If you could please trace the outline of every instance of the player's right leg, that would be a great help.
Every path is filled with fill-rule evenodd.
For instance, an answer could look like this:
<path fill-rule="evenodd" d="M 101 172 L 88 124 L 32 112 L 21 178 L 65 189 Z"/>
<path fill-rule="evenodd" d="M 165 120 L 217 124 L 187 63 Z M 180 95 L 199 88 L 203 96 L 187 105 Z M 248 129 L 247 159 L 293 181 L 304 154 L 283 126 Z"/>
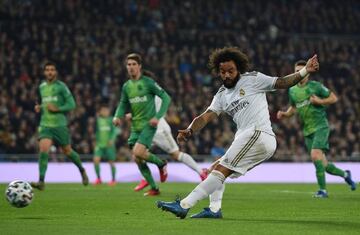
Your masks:
<path fill-rule="evenodd" d="M 39 148 L 40 152 L 39 157 L 39 181 L 37 182 L 31 182 L 31 186 L 35 188 L 40 190 L 44 190 L 45 186 L 45 182 L 44 184 L 46 172 L 48 163 L 49 153 L 48 155 L 51 146 L 53 145 L 53 141 L 49 137 L 45 137 L 44 133 L 40 133 Z"/>
<path fill-rule="evenodd" d="M 312 149 L 311 152 L 311 158 L 315 166 L 316 170 L 317 184 L 318 182 L 319 189 L 314 195 L 314 197 L 321 198 L 327 198 L 328 196 L 326 188 L 325 170 L 325 166 L 328 164 L 326 159 L 323 154 L 322 150 L 318 149 Z"/>

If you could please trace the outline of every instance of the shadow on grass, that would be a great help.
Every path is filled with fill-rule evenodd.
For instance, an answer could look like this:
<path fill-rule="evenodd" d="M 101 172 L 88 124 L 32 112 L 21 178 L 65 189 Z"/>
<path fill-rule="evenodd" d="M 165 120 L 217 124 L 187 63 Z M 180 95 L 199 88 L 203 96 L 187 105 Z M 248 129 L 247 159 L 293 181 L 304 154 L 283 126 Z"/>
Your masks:
<path fill-rule="evenodd" d="M 317 221 L 310 220 L 284 219 L 256 219 L 234 218 L 224 218 L 220 221 L 229 221 L 245 222 L 250 223 L 248 222 L 259 223 L 265 223 L 278 224 L 289 225 L 293 224 L 294 225 L 315 226 L 319 226 L 324 227 L 322 226 L 336 227 L 350 229 L 355 229 L 359 231 L 360 231 L 360 222 L 337 221 L 323 221 L 325 220 Z"/>

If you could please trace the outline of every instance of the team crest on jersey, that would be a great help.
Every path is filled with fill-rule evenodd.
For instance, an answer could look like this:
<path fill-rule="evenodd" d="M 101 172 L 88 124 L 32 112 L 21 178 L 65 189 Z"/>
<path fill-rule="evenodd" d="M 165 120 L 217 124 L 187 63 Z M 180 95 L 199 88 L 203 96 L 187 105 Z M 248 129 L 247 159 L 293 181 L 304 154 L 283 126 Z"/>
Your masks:
<path fill-rule="evenodd" d="M 240 96 L 244 96 L 245 95 L 245 91 L 241 88 L 239 92 Z"/>

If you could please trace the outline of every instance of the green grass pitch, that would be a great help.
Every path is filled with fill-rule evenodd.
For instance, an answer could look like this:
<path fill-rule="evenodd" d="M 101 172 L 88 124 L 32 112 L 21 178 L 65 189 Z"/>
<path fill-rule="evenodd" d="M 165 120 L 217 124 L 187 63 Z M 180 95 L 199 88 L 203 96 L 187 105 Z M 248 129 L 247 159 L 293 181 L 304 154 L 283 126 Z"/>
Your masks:
<path fill-rule="evenodd" d="M 154 197 L 143 197 L 141 192 L 133 192 L 134 183 L 130 184 L 118 184 L 114 188 L 106 185 L 85 187 L 77 184 L 48 184 L 44 192 L 35 191 L 35 196 L 31 205 L 26 208 L 17 209 L 10 206 L 4 196 L 0 201 L 0 234 L 97 234 L 175 234 L 207 234 L 227 235 L 234 234 L 337 234 L 360 234 L 360 190 L 351 192 L 345 184 L 338 184 L 328 185 L 329 199 L 321 199 L 311 198 L 316 186 L 311 184 L 227 184 L 223 202 L 223 211 L 224 219 L 217 220 L 205 219 L 187 219 L 181 220 L 169 213 L 156 208 L 155 200 L 173 200 L 177 194 L 183 197 L 194 188 L 195 184 L 175 183 L 166 183 L 161 185 L 162 196 Z M 189 215 L 199 211 L 208 204 L 208 200 L 204 200 L 190 210 Z M 6 185 L 2 184 L 0 190 L 5 193 Z"/>

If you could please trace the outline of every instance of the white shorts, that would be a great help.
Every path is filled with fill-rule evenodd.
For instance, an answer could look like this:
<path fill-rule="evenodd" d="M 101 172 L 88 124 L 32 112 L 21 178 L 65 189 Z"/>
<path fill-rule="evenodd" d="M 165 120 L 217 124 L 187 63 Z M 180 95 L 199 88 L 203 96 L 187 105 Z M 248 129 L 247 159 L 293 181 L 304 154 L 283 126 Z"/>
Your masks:
<path fill-rule="evenodd" d="M 274 154 L 277 145 L 275 136 L 268 134 L 268 133 L 251 128 L 242 132 L 237 135 L 229 148 L 225 154 L 220 160 L 220 164 L 229 169 L 236 171 L 229 177 L 235 178 L 245 174 L 245 173 L 269 158 Z"/>
<path fill-rule="evenodd" d="M 169 154 L 175 152 L 179 150 L 179 147 L 176 142 L 172 135 L 170 126 L 169 125 L 165 120 L 166 119 L 161 118 L 159 121 L 156 132 L 153 139 L 153 144 L 160 148 L 165 152 Z"/>

